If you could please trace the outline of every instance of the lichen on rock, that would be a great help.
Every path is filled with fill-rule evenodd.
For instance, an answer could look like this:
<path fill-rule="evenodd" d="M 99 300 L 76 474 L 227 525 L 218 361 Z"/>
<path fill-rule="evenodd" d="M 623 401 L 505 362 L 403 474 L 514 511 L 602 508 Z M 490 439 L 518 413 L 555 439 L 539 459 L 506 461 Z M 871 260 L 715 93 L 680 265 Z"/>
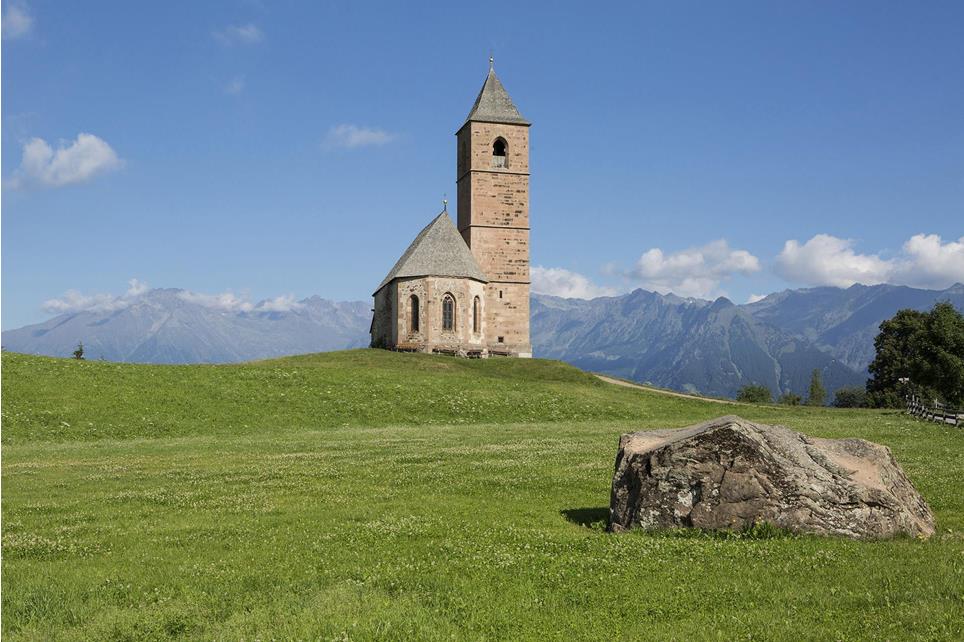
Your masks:
<path fill-rule="evenodd" d="M 928 537 L 934 533 L 934 517 L 926 503 L 910 482 L 887 447 L 858 439 L 815 439 L 782 426 L 756 424 L 735 416 L 725 416 L 683 429 L 632 432 L 621 437 L 612 484 L 609 531 L 618 532 L 634 528 L 667 528 L 742 529 L 764 522 L 792 532 L 874 539 L 901 535 Z"/>

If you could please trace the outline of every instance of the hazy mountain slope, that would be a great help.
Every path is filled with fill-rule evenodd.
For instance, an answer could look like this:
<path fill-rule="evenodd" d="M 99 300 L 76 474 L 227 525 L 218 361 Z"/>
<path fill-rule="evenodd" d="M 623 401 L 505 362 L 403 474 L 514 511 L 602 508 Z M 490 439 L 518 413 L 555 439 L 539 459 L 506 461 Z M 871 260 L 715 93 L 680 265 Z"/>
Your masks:
<path fill-rule="evenodd" d="M 806 338 L 857 371 L 864 371 L 874 356 L 873 341 L 878 332 L 880 323 L 894 315 L 898 310 L 906 308 L 925 310 L 942 300 L 948 300 L 959 309 L 964 309 L 964 285 L 957 284 L 943 291 L 917 289 L 904 286 L 882 285 L 871 286 L 855 285 L 846 289 L 828 287 L 785 291 L 772 294 L 758 302 L 743 306 L 753 317 L 777 327 L 794 336 Z"/>
<path fill-rule="evenodd" d="M 140 296 L 125 308 L 111 312 L 88 311 L 61 315 L 43 323 L 3 332 L 2 342 L 5 349 L 21 352 L 67 357 L 82 340 L 88 358 L 116 361 L 163 363 L 231 362 L 303 353 L 367 346 L 371 306 L 363 302 L 334 302 L 315 297 L 303 300 L 287 311 L 229 311 L 186 300 L 177 289 L 157 289 Z"/>
<path fill-rule="evenodd" d="M 775 395 L 785 391 L 805 392 L 813 368 L 820 369 L 829 389 L 863 383 L 863 377 L 804 340 L 795 338 L 756 318 L 723 297 L 712 303 L 637 290 L 622 297 L 608 297 L 585 301 L 535 295 L 532 302 L 532 335 L 535 356 L 559 358 L 584 368 L 668 387 L 717 395 L 733 396 L 745 383 L 756 383 L 768 386 Z"/>

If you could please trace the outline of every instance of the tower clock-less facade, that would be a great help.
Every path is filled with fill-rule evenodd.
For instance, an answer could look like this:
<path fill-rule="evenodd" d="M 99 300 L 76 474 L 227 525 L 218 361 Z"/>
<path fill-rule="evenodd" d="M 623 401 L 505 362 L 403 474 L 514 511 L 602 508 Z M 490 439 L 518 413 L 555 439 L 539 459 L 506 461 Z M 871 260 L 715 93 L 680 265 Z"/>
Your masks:
<path fill-rule="evenodd" d="M 529 325 L 530 312 L 529 209 L 529 122 L 523 118 L 496 75 L 490 61 L 489 73 L 469 116 L 457 133 L 457 171 L 458 229 L 488 279 L 486 286 L 486 322 L 492 332 L 487 333 L 487 343 L 491 352 L 506 352 L 520 356 L 531 356 Z"/>

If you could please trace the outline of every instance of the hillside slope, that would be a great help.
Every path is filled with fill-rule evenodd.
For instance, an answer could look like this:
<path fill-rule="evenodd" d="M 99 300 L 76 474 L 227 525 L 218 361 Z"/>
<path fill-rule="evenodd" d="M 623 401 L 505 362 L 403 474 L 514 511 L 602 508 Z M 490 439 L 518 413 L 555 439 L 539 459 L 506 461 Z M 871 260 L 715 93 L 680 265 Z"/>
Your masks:
<path fill-rule="evenodd" d="M 181 366 L 130 364 L 48 358 L 4 352 L 2 362 L 3 386 L 3 443 L 44 440 L 179 436 L 194 434 L 215 435 L 345 426 L 504 423 L 642 418 L 653 411 L 642 405 L 638 394 L 603 383 L 591 375 L 562 362 L 497 358 L 475 360 L 366 349 L 305 355 L 242 364 Z M 671 409 L 673 402 L 660 402 L 660 408 Z"/>

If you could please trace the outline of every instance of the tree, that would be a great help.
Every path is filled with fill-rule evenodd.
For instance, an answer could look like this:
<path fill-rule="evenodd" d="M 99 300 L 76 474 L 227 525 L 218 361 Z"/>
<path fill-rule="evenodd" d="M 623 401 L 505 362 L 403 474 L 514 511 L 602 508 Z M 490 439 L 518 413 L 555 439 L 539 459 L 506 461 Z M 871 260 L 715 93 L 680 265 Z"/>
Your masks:
<path fill-rule="evenodd" d="M 880 407 L 898 407 L 904 404 L 904 396 L 912 392 L 926 399 L 937 399 L 953 406 L 964 406 L 964 316 L 947 301 L 937 303 L 928 313 L 903 309 L 880 325 L 880 332 L 875 340 L 876 357 L 868 368 L 872 378 L 867 383 L 868 400 L 872 405 Z"/>
<path fill-rule="evenodd" d="M 814 369 L 812 373 L 811 380 L 809 388 L 808 405 L 817 406 L 822 406 L 825 404 L 826 396 L 826 391 L 822 383 L 819 369 Z"/>
<path fill-rule="evenodd" d="M 74 359 L 80 360 L 84 360 L 84 350 L 83 343 L 79 342 L 76 350 L 72 353 Z"/>
<path fill-rule="evenodd" d="M 911 353 L 912 345 L 917 343 L 915 337 L 919 336 L 923 330 L 926 313 L 908 309 L 897 311 L 894 317 L 881 323 L 879 327 L 880 331 L 874 341 L 876 357 L 868 367 L 871 377 L 867 384 L 868 399 L 871 405 L 877 407 L 901 407 L 904 403 L 904 386 L 902 382 L 908 380 L 918 356 Z"/>
<path fill-rule="evenodd" d="M 802 401 L 802 396 L 789 392 L 782 395 L 779 399 L 779 403 L 783 405 L 796 406 L 801 405 Z"/>
<path fill-rule="evenodd" d="M 739 401 L 749 403 L 770 403 L 773 399 L 769 388 L 762 385 L 744 385 L 739 391 L 736 398 Z"/>
<path fill-rule="evenodd" d="M 867 394 L 865 389 L 857 386 L 843 387 L 837 390 L 834 397 L 833 405 L 838 408 L 861 408 L 867 406 Z"/>

